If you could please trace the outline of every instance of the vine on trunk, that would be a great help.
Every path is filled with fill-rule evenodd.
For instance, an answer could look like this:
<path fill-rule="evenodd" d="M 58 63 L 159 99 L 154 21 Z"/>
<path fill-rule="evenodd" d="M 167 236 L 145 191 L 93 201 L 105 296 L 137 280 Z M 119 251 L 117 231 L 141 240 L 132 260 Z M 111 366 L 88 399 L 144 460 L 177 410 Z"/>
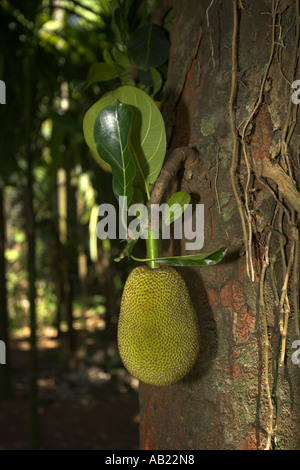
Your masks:
<path fill-rule="evenodd" d="M 245 121 L 237 125 L 234 106 L 237 96 L 237 44 L 239 33 L 239 8 L 242 14 L 241 2 L 233 0 L 232 65 L 232 78 L 229 102 L 229 117 L 233 144 L 231 168 L 231 183 L 238 207 L 243 231 L 243 237 L 246 253 L 247 273 L 253 282 L 258 282 L 259 304 L 263 323 L 265 359 L 265 384 L 268 401 L 268 418 L 266 450 L 274 449 L 278 443 L 277 433 L 280 416 L 280 398 L 279 393 L 281 372 L 285 361 L 291 304 L 293 306 L 295 323 L 294 332 L 300 339 L 298 301 L 297 291 L 299 284 L 299 206 L 300 196 L 294 178 L 296 167 L 291 155 L 290 144 L 296 125 L 297 106 L 292 104 L 290 93 L 285 93 L 288 98 L 286 118 L 280 136 L 280 150 L 274 159 L 270 152 L 267 156 L 263 153 L 256 158 L 252 156 L 248 129 L 254 122 L 264 102 L 267 82 L 270 77 L 270 70 L 277 52 L 279 72 L 286 82 L 287 89 L 291 87 L 297 69 L 300 27 L 299 2 L 295 0 L 295 33 L 294 46 L 288 72 L 284 74 L 282 64 L 282 51 L 287 30 L 284 34 L 281 24 L 281 13 L 279 9 L 279 0 L 272 0 L 271 46 L 267 65 L 262 73 L 260 90 L 252 110 Z M 263 185 L 271 194 L 275 201 L 275 208 L 270 225 L 265 227 L 265 239 L 262 258 L 257 265 L 261 267 L 254 269 L 253 234 L 256 230 L 255 208 L 252 203 L 252 194 L 256 189 L 255 183 Z M 278 328 L 280 332 L 278 351 L 273 377 L 269 368 L 270 352 L 267 315 L 265 297 L 265 285 L 268 273 L 274 297 L 274 305 L 278 312 Z M 237 175 L 237 168 L 243 161 L 246 166 L 246 183 Z M 239 127 L 241 130 L 240 144 L 242 149 L 241 162 L 238 161 Z M 275 270 L 275 264 L 279 262 L 279 255 L 281 268 Z M 238 183 L 242 189 L 242 195 L 238 190 Z"/>

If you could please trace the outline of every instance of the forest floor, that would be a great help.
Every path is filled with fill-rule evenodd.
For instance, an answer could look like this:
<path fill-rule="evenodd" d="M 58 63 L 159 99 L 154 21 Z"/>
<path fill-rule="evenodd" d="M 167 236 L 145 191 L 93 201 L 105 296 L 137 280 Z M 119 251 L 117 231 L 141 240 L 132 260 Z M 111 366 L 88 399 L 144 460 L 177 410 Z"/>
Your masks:
<path fill-rule="evenodd" d="M 95 339 L 86 332 L 82 333 L 83 344 L 93 346 L 93 354 L 86 355 L 77 363 L 77 367 L 71 371 L 64 358 L 65 342 L 54 337 L 51 331 L 45 331 L 38 336 L 39 398 L 40 434 L 40 448 L 53 450 L 86 449 L 125 450 L 139 449 L 138 428 L 139 424 L 138 383 L 124 370 L 116 352 L 116 345 L 112 342 L 102 349 L 95 349 Z M 20 450 L 28 448 L 29 422 L 28 377 L 30 341 L 26 332 L 21 335 L 14 335 L 10 340 L 13 390 L 13 398 L 4 402 L 0 402 L 0 450 Z"/>

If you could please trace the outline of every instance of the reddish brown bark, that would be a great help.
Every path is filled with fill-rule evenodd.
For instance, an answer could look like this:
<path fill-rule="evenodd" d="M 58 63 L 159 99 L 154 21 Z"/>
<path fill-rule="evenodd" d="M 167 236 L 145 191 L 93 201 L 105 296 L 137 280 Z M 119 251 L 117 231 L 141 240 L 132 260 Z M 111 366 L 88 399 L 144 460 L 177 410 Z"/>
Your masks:
<path fill-rule="evenodd" d="M 205 252 L 224 246 L 229 246 L 229 254 L 219 266 L 205 268 L 179 268 L 187 283 L 199 320 L 202 337 L 201 352 L 195 366 L 189 375 L 178 383 L 165 388 L 140 384 L 141 423 L 140 424 L 141 449 L 262 449 L 266 446 L 269 411 L 264 374 L 264 342 L 261 312 L 258 303 L 258 284 L 266 235 L 274 210 L 274 199 L 266 187 L 257 182 L 254 200 L 256 223 L 260 222 L 253 240 L 254 265 L 256 273 L 255 282 L 251 282 L 246 271 L 245 252 L 240 218 L 230 179 L 232 144 L 228 112 L 231 77 L 232 2 L 215 1 L 209 10 L 209 30 L 206 12 L 211 2 L 194 0 L 183 2 L 176 0 L 174 7 L 174 25 L 171 37 L 171 53 L 163 108 L 170 150 L 185 145 L 193 146 L 199 153 L 201 168 L 179 178 L 177 188 L 190 192 L 195 200 L 205 205 Z M 271 42 L 270 25 L 269 4 L 255 0 L 239 13 L 237 100 L 234 104 L 238 124 L 246 120 L 258 96 L 262 73 L 268 61 Z M 259 110 L 254 117 L 246 141 L 254 160 L 273 156 L 286 116 L 289 96 L 276 59 L 271 65 L 270 76 Z M 291 318 L 285 366 L 279 378 L 278 394 L 281 402 L 279 413 L 276 449 L 299 449 L 300 401 L 300 368 L 291 362 L 291 342 L 295 339 L 294 324 Z M 278 316 L 268 274 L 265 290 L 270 347 L 270 381 L 273 388 L 279 339 Z M 282 29 L 286 32 L 295 15 L 295 1 L 284 1 L 279 4 Z M 288 66 L 294 45 L 295 29 L 291 28 L 285 38 L 284 71 Z M 238 176 L 242 182 L 246 175 L 239 148 Z M 165 248 L 165 253 L 179 254 L 180 247 L 175 244 Z M 291 149 L 296 148 L 296 138 L 291 139 Z M 212 46 L 215 67 L 212 59 Z"/>

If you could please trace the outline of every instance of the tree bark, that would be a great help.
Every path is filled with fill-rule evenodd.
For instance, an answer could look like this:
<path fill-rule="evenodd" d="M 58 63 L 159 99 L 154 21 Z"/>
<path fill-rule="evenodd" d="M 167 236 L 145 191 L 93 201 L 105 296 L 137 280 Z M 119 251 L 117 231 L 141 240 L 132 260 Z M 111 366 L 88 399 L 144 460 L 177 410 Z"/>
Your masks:
<path fill-rule="evenodd" d="M 68 342 L 70 358 L 69 359 L 69 365 L 72 370 L 76 365 L 76 360 L 75 356 L 76 352 L 76 332 L 74 328 L 73 302 L 74 298 L 74 289 L 75 281 L 77 281 L 77 268 L 78 262 L 77 260 L 78 256 L 76 230 L 76 199 L 75 188 L 71 186 L 70 177 L 70 169 L 66 170 L 67 177 L 66 181 L 67 199 L 67 241 L 64 247 L 66 256 L 64 266 L 64 295 L 65 301 L 66 317 L 68 328 Z"/>
<path fill-rule="evenodd" d="M 205 243 L 202 252 L 208 252 L 223 246 L 229 247 L 228 254 L 220 265 L 202 268 L 180 268 L 199 317 L 202 345 L 199 357 L 191 373 L 178 383 L 167 387 L 156 387 L 140 383 L 140 404 L 141 410 L 140 433 L 141 448 L 154 450 L 173 449 L 299 449 L 300 403 L 300 368 L 292 362 L 292 343 L 297 337 L 295 329 L 298 297 L 293 279 L 297 272 L 296 241 L 297 212 L 281 189 L 292 192 L 293 202 L 297 189 L 297 134 L 299 127 L 296 108 L 291 107 L 290 87 L 285 78 L 292 82 L 299 38 L 297 31 L 299 7 L 295 1 L 267 2 L 221 1 L 175 0 L 169 66 L 163 108 L 170 153 L 177 147 L 190 146 L 198 150 L 201 168 L 179 176 L 173 188 L 191 193 L 193 201 L 203 203 L 205 208 Z M 288 177 L 278 182 L 268 175 L 256 174 L 257 164 L 265 159 L 273 160 Z M 184 254 L 184 239 L 180 246 L 174 243 L 164 248 L 164 254 Z M 294 286 L 294 304 L 284 293 Z M 247 274 L 247 259 L 253 263 L 253 276 Z M 246 219 L 244 233 L 240 214 Z M 234 35 L 234 7 L 236 12 L 236 30 Z M 233 184 L 240 202 L 240 211 Z"/>
<path fill-rule="evenodd" d="M 25 147 L 24 155 L 27 162 L 27 171 L 26 169 L 27 183 L 25 197 L 25 207 L 26 221 L 25 228 L 27 244 L 27 259 L 29 312 L 30 332 L 29 381 L 29 445 L 31 449 L 38 449 L 40 442 L 40 423 L 38 407 L 38 363 L 37 340 L 36 329 L 37 331 L 36 304 L 36 240 L 35 225 L 34 196 L 34 176 L 33 172 L 35 155 L 31 148 L 29 137 Z M 34 98 L 35 85 L 32 79 L 31 71 L 32 61 L 27 57 L 23 60 L 24 72 L 24 115 L 25 127 L 28 138 L 32 131 L 32 113 Z"/>
<path fill-rule="evenodd" d="M 40 424 L 38 408 L 38 361 L 37 342 L 36 331 L 37 327 L 36 310 L 36 288 L 35 284 L 36 280 L 36 257 L 35 246 L 36 242 L 35 235 L 35 224 L 33 204 L 33 178 L 32 157 L 28 152 L 27 187 L 27 205 L 26 209 L 27 221 L 26 233 L 28 250 L 27 257 L 28 281 L 28 298 L 30 305 L 30 354 L 29 377 L 29 415 L 30 419 L 29 428 L 29 444 L 31 449 L 39 449 L 39 436 Z"/>

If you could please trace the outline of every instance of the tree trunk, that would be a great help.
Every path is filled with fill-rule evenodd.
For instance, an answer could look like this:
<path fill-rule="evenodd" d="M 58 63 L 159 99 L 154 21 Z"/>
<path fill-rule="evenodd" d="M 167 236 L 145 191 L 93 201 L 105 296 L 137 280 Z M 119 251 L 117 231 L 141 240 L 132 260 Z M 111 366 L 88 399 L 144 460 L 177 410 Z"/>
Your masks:
<path fill-rule="evenodd" d="M 202 268 L 180 268 L 199 316 L 202 340 L 201 353 L 191 373 L 178 383 L 167 387 L 157 387 L 140 383 L 141 422 L 140 427 L 141 449 L 300 449 L 300 399 L 300 367 L 292 361 L 294 339 L 299 339 L 298 294 L 298 249 L 297 212 L 276 180 L 260 170 L 260 166 L 278 164 L 295 190 L 299 168 L 297 164 L 297 134 L 299 130 L 297 119 L 297 106 L 292 103 L 290 85 L 296 78 L 299 37 L 299 3 L 294 1 L 224 1 L 175 0 L 173 12 L 174 23 L 171 35 L 171 49 L 163 109 L 170 150 L 187 144 L 198 150 L 201 167 L 199 171 L 179 176 L 176 188 L 190 192 L 194 201 L 205 205 L 205 242 L 202 251 L 208 252 L 223 246 L 228 246 L 228 253 L 220 265 Z M 181 246 L 172 245 L 173 254 L 184 254 L 184 239 Z"/>
<path fill-rule="evenodd" d="M 34 177 L 33 173 L 34 163 L 34 154 L 31 148 L 29 137 L 32 130 L 32 111 L 34 100 L 34 83 L 32 80 L 31 70 L 32 62 L 27 56 L 24 60 L 24 115 L 26 126 L 26 132 L 28 137 L 28 141 L 25 146 L 25 158 L 27 162 L 27 169 L 26 173 L 27 179 L 27 183 L 25 199 L 25 206 L 26 222 L 25 227 L 27 243 L 27 260 L 28 282 L 28 299 L 30 307 L 30 342 L 29 377 L 29 445 L 31 449 L 39 449 L 39 435 L 40 425 L 38 407 L 38 364 L 36 331 L 37 327 L 36 308 L 36 254 L 35 215 L 33 202 L 34 194 Z"/>
<path fill-rule="evenodd" d="M 77 226 L 76 199 L 76 192 L 70 181 L 70 171 L 68 168 L 66 171 L 67 179 L 66 179 L 67 199 L 67 242 L 65 246 L 65 250 L 66 256 L 65 260 L 64 285 L 65 305 L 66 311 L 66 317 L 68 328 L 68 340 L 70 357 L 69 362 L 70 368 L 74 368 L 76 364 L 76 360 L 75 356 L 76 352 L 76 332 L 73 325 L 74 321 L 73 308 L 74 292 L 75 288 L 78 284 L 78 273 L 77 269 L 78 265 L 78 252 L 77 245 L 78 243 L 76 231 Z"/>
<path fill-rule="evenodd" d="M 67 164 L 66 168 L 59 168 L 57 181 L 58 185 L 57 197 L 59 221 L 58 233 L 59 231 L 58 252 L 61 256 L 59 269 L 62 277 L 58 279 L 59 284 L 63 280 L 63 284 L 59 286 L 59 297 L 62 297 L 64 310 L 68 329 L 67 338 L 69 358 L 69 364 L 70 368 L 75 368 L 76 337 L 73 324 L 74 320 L 73 311 L 74 286 L 76 283 L 78 275 L 77 270 L 77 259 L 78 255 L 76 230 L 77 224 L 76 197 L 76 193 L 70 182 L 70 169 Z M 59 315 L 62 313 L 59 311 Z"/>
<path fill-rule="evenodd" d="M 36 259 L 35 246 L 36 242 L 35 237 L 35 228 L 33 202 L 33 180 L 31 155 L 28 159 L 27 182 L 27 228 L 26 232 L 28 249 L 27 258 L 28 280 L 29 287 L 28 298 L 30 305 L 30 354 L 29 377 L 29 414 L 30 418 L 29 429 L 29 444 L 31 449 L 39 449 L 39 425 L 38 400 L 38 368 L 37 345 L 36 330 L 37 326 L 36 315 L 36 288 L 35 284 L 36 280 Z"/>

